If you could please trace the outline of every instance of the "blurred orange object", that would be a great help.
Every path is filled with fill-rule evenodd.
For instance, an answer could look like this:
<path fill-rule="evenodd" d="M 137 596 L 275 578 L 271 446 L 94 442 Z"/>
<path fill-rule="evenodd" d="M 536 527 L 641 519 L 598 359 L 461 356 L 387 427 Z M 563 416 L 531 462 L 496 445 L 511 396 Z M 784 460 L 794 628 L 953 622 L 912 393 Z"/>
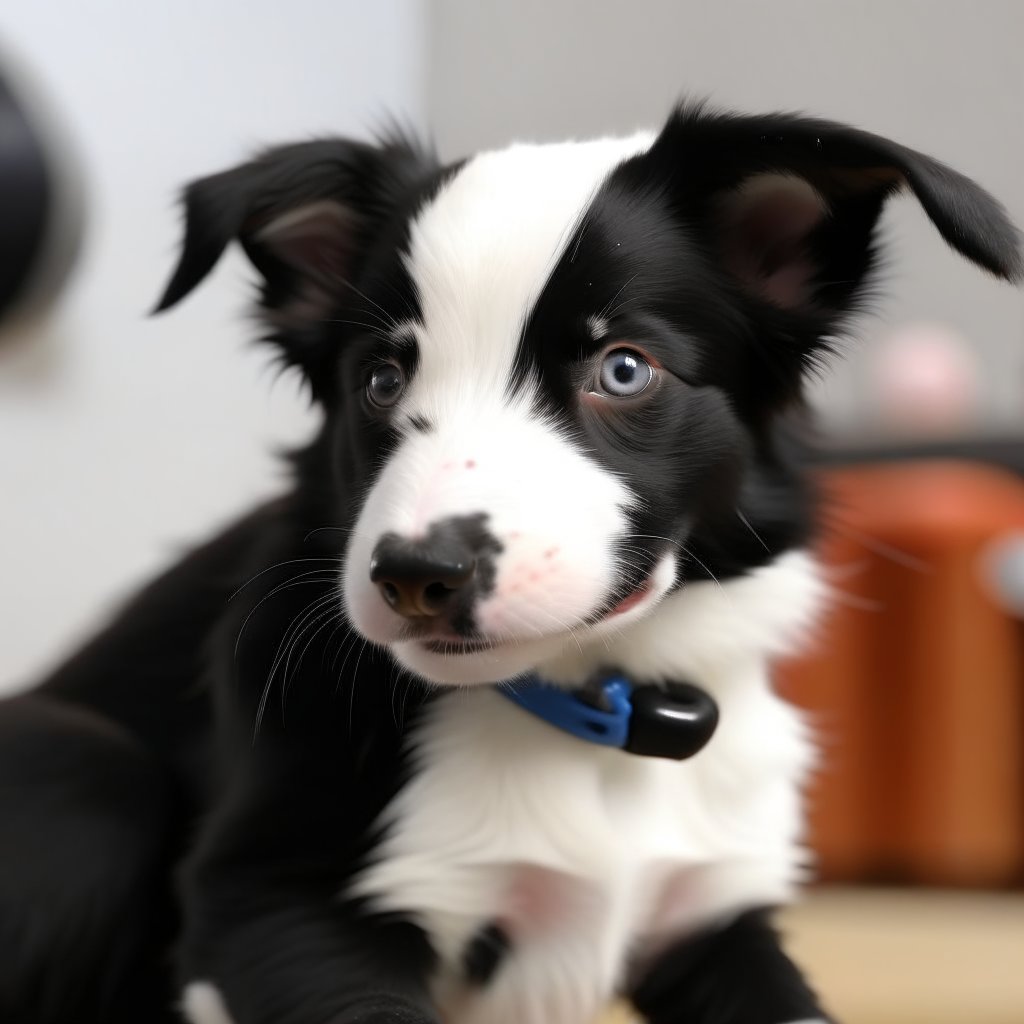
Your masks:
<path fill-rule="evenodd" d="M 1020 624 L 998 606 L 981 570 L 985 549 L 1009 532 L 1024 529 L 1024 480 L 1000 470 L 966 462 L 915 462 L 826 470 L 821 478 L 826 528 L 819 548 L 837 596 L 814 653 L 780 668 L 779 691 L 810 711 L 824 749 L 822 769 L 811 793 L 811 842 L 818 854 L 820 875 L 830 879 L 888 878 L 959 885 L 1004 883 L 1024 871 L 1024 649 Z"/>

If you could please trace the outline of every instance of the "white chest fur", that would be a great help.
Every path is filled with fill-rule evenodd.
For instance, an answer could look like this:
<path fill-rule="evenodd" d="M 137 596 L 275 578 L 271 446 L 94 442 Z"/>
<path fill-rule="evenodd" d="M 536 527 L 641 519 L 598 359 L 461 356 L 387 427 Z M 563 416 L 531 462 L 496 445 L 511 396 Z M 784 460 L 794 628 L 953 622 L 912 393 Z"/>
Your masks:
<path fill-rule="evenodd" d="M 410 913 L 428 930 L 442 963 L 434 988 L 447 1020 L 461 1024 L 585 1024 L 622 983 L 631 963 L 668 939 L 750 905 L 788 900 L 800 876 L 800 786 L 810 762 L 812 746 L 795 711 L 773 696 L 767 679 L 767 652 L 786 643 L 775 629 L 759 644 L 735 642 L 760 633 L 746 620 L 716 658 L 713 637 L 674 632 L 681 616 L 699 624 L 709 600 L 740 616 L 754 610 L 743 587 L 768 609 L 763 588 L 787 582 L 798 568 L 807 582 L 807 601 L 792 602 L 784 619 L 789 640 L 806 619 L 820 586 L 805 558 L 799 565 L 771 566 L 757 588 L 752 577 L 723 588 L 692 586 L 664 625 L 690 653 L 675 660 L 717 698 L 722 722 L 710 745 L 692 760 L 679 763 L 636 756 L 584 743 L 531 716 L 489 688 L 454 692 L 437 702 L 415 736 L 416 775 L 387 810 L 389 832 L 376 860 L 357 881 L 356 890 L 380 907 Z M 496 920 L 511 937 L 512 951 L 489 984 L 478 989 L 465 983 L 461 965 L 464 948 L 481 927 Z"/>

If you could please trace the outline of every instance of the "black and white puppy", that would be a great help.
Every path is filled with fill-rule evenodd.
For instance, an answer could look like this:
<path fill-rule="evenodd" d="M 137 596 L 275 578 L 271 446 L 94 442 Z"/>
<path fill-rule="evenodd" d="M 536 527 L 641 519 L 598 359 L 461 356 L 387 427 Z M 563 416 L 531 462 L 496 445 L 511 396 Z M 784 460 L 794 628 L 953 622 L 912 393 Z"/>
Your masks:
<path fill-rule="evenodd" d="M 872 276 L 876 220 L 890 195 L 912 191 L 949 245 L 998 277 L 1021 278 L 1021 241 L 999 204 L 970 181 L 922 154 L 848 127 L 789 115 L 733 116 L 685 105 L 656 133 L 581 143 L 515 146 L 445 167 L 409 141 L 319 141 L 282 148 L 187 188 L 184 253 L 159 308 L 183 299 L 237 240 L 262 276 L 262 320 L 285 360 L 303 370 L 324 417 L 315 441 L 294 456 L 294 486 L 170 571 L 36 693 L 0 713 L 0 777 L 19 778 L 0 804 L 19 854 L 3 879 L 4 922 L 36 921 L 33 935 L 4 953 L 10 1021 L 158 1020 L 177 997 L 192 1024 L 428 1024 L 585 1024 L 618 994 L 654 1023 L 787 1024 L 826 1016 L 774 938 L 766 909 L 791 900 L 804 874 L 800 792 L 815 755 L 801 716 L 772 693 L 768 666 L 807 634 L 826 591 L 809 553 L 812 502 L 780 439 L 783 421 L 800 404 L 804 378 L 856 312 Z M 628 733 L 586 737 L 590 711 Z M 646 728 L 662 729 L 666 750 L 635 739 Z M 179 948 L 177 982 L 164 968 L 171 943 Z"/>

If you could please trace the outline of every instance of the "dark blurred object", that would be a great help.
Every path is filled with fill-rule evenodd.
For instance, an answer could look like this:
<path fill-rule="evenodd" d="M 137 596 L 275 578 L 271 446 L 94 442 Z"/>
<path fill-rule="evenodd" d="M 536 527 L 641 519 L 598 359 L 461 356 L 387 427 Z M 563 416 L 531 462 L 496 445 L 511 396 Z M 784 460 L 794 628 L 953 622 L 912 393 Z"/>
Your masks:
<path fill-rule="evenodd" d="M 837 596 L 814 654 L 782 669 L 781 691 L 809 709 L 824 744 L 824 766 L 813 795 L 812 837 L 824 878 L 849 880 L 882 879 L 961 885 L 999 884 L 1021 878 L 1024 871 L 1024 648 L 1021 624 L 1001 598 L 992 565 L 993 552 L 1024 529 L 1024 482 L 1017 473 L 969 461 L 897 461 L 820 470 L 827 528 L 820 548 Z M 1015 463 L 1009 448 L 992 461 Z"/>
<path fill-rule="evenodd" d="M 20 68 L 13 67 L 7 57 L 0 60 L 0 328 L 16 314 L 34 313 L 49 304 L 63 285 L 80 246 L 83 221 L 81 195 L 73 152 L 63 132 L 59 129 L 40 92 Z"/>
<path fill-rule="evenodd" d="M 833 466 L 944 460 L 969 461 L 1005 468 L 1024 478 L 1024 438 L 1009 436 L 992 436 L 988 437 L 964 437 L 903 443 L 876 444 L 862 447 L 820 448 L 808 452 L 809 442 L 804 440 L 803 458 L 817 465 Z"/>

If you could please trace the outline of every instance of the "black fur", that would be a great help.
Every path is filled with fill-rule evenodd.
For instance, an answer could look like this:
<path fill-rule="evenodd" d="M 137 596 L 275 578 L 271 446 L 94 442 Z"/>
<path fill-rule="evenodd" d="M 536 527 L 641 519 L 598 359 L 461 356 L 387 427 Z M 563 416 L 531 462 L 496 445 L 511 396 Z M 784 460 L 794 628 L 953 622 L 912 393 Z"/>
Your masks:
<path fill-rule="evenodd" d="M 340 894 L 380 839 L 376 819 L 413 770 L 403 741 L 434 693 L 346 629 L 336 597 L 346 539 L 364 495 L 404 429 L 364 401 L 367 370 L 387 356 L 415 375 L 416 352 L 386 334 L 393 323 L 418 317 L 418 300 L 402 260 L 410 218 L 456 168 L 441 169 L 431 155 L 403 140 L 369 144 L 330 140 L 272 150 L 253 162 L 188 187 L 183 254 L 158 308 L 173 306 L 199 283 L 233 240 L 241 244 L 262 276 L 261 304 L 273 344 L 305 373 L 326 417 L 318 437 L 295 456 L 287 495 L 253 513 L 151 584 L 110 626 L 31 695 L 6 702 L 0 711 L 0 819 L 5 823 L 0 888 L 0 1019 L 26 1024 L 115 1024 L 168 1018 L 170 994 L 185 980 L 212 978 L 239 1024 L 340 1024 L 344 1021 L 436 1021 L 426 985 L 435 958 L 426 936 L 410 921 L 377 915 Z M 804 373 L 856 307 L 873 261 L 871 238 L 883 200 L 905 182 L 951 245 L 997 275 L 1021 277 L 1019 238 L 994 200 L 946 167 L 893 143 L 839 126 L 782 115 L 745 119 L 686 107 L 671 118 L 653 149 L 613 171 L 551 276 L 522 333 L 518 378 L 539 377 L 546 406 L 594 459 L 626 477 L 647 502 L 632 523 L 650 565 L 661 536 L 686 546 L 685 578 L 738 575 L 807 539 L 812 514 L 805 485 L 777 442 L 785 416 L 799 404 Z M 683 946 L 634 988 L 638 1002 L 658 1019 L 780 1022 L 779 1012 L 814 1009 L 764 929 L 752 918 L 699 945 Z M 801 244 L 816 268 L 805 301 L 783 308 L 766 301 L 753 279 L 734 273 L 724 250 L 719 201 L 748 177 L 768 171 L 802 176 L 824 197 L 830 213 Z M 607 340 L 639 338 L 666 370 L 653 400 L 603 414 L 576 401 L 580 379 Z M 325 221 L 283 241 L 264 230 L 285 214 L 324 202 L 333 204 Z M 723 1003 L 753 978 L 741 1015 L 721 1015 Z M 473 955 L 466 967 L 482 983 L 500 964 Z M 609 338 L 595 338 L 587 323 L 596 314 L 611 325 Z M 613 604 L 637 584 L 625 567 Z"/>
<path fill-rule="evenodd" d="M 481 929 L 466 947 L 463 955 L 464 969 L 467 979 L 477 985 L 483 986 L 491 981 L 511 949 L 511 942 L 507 933 L 499 924 L 491 923 Z"/>

